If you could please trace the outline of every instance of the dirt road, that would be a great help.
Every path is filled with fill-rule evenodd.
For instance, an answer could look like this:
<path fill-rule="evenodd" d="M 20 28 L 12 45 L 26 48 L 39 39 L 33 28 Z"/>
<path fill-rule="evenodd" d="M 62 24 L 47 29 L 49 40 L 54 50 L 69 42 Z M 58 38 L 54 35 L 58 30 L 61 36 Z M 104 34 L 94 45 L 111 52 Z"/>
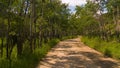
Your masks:
<path fill-rule="evenodd" d="M 92 49 L 85 45 L 81 42 L 80 38 L 75 38 L 77 39 L 71 39 L 63 41 L 62 41 L 56 46 L 47 54 L 46 58 L 43 59 L 37 67 L 38 68 L 120 68 L 119 62 L 111 58 L 105 57 L 101 53 L 96 51 L 97 50 Z"/>

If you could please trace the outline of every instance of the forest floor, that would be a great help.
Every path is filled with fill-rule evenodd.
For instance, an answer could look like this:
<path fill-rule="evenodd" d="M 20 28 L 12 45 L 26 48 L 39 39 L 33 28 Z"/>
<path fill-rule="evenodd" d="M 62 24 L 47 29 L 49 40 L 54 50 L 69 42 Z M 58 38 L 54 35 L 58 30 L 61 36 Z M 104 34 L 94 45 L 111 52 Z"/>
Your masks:
<path fill-rule="evenodd" d="M 70 39 L 63 41 L 59 42 L 54 48 L 52 48 L 50 52 L 49 51 L 45 58 L 41 61 L 40 62 L 37 67 L 38 68 L 120 68 L 120 62 L 114 59 L 107 57 L 106 57 L 101 53 L 87 46 L 81 42 L 80 38 L 76 38 L 74 39 Z"/>

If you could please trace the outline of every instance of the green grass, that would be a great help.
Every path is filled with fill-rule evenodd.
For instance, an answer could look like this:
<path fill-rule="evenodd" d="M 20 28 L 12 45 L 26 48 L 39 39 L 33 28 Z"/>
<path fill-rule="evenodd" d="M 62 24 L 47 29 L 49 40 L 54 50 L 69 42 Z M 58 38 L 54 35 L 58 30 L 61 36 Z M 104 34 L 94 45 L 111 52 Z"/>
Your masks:
<path fill-rule="evenodd" d="M 95 49 L 96 50 L 100 51 L 101 52 L 106 56 L 118 59 L 120 59 L 120 43 L 115 40 L 108 41 L 108 42 L 101 39 L 97 37 L 91 38 L 90 38 L 83 36 L 82 39 L 83 42 L 90 47 Z"/>
<path fill-rule="evenodd" d="M 43 43 L 41 47 L 40 48 L 36 48 L 34 51 L 34 53 L 30 53 L 28 42 L 27 41 L 24 45 L 23 51 L 23 55 L 19 58 L 17 58 L 17 54 L 16 51 L 17 53 L 17 49 L 15 46 L 12 52 L 11 59 L 12 60 L 9 60 L 5 59 L 5 55 L 6 57 L 5 52 L 5 47 L 4 50 L 4 57 L 2 58 L 0 58 L 0 68 L 35 68 L 41 59 L 44 58 L 48 51 L 53 47 L 59 42 L 59 39 L 53 39 L 51 40 L 47 43 Z"/>

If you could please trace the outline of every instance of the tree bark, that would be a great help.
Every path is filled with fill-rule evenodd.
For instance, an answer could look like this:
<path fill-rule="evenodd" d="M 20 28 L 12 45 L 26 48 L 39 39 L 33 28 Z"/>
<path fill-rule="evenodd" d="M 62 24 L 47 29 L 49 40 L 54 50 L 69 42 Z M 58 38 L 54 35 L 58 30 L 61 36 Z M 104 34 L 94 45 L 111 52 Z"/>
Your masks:
<path fill-rule="evenodd" d="M 2 36 L 1 41 L 2 41 L 1 44 L 1 58 L 3 55 L 3 42 L 4 40 Z"/>
<path fill-rule="evenodd" d="M 32 53 L 33 51 L 33 46 L 32 41 L 33 43 L 33 37 L 32 39 L 33 35 L 32 29 L 35 33 L 35 27 L 34 29 L 32 25 L 35 24 L 35 0 L 31 0 L 31 12 L 30 25 L 30 49 Z"/>

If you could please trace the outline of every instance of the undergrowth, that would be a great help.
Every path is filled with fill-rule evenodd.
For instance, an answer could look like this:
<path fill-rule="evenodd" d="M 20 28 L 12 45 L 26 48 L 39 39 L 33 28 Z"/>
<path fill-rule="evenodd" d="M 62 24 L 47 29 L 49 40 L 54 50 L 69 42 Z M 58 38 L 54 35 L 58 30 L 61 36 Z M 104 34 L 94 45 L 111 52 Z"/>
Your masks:
<path fill-rule="evenodd" d="M 17 57 L 17 47 L 14 47 L 14 48 L 11 55 L 11 59 L 10 60 L 6 59 L 6 48 L 2 49 L 4 50 L 3 53 L 4 51 L 3 56 L 4 57 L 0 58 L 0 68 L 35 68 L 42 59 L 43 58 L 44 58 L 48 51 L 52 48 L 61 40 L 70 39 L 70 38 L 74 38 L 76 36 L 66 36 L 68 37 L 63 37 L 60 39 L 54 39 L 50 40 L 46 43 L 41 43 L 43 44 L 39 47 L 35 49 L 33 53 L 30 52 L 30 50 L 29 45 L 27 40 L 25 43 L 24 43 L 22 55 L 19 57 Z"/>
<path fill-rule="evenodd" d="M 82 38 L 82 42 L 83 42 L 90 47 L 95 49 L 96 50 L 100 51 L 101 52 L 106 56 L 118 59 L 120 59 L 120 43 L 118 42 L 114 39 L 110 41 L 105 41 L 97 37 L 91 38 L 83 36 Z"/>
<path fill-rule="evenodd" d="M 58 39 L 53 39 L 47 42 L 48 43 L 43 43 L 40 48 L 36 48 L 32 54 L 30 51 L 29 46 L 27 42 L 24 44 L 23 52 L 22 57 L 21 55 L 18 59 L 16 52 L 17 52 L 17 47 L 14 47 L 11 57 L 11 60 L 7 60 L 5 57 L 1 58 L 0 59 L 0 68 L 35 68 L 41 59 L 44 58 L 48 51 L 57 44 L 60 40 Z M 4 49 L 5 51 L 5 48 Z"/>

